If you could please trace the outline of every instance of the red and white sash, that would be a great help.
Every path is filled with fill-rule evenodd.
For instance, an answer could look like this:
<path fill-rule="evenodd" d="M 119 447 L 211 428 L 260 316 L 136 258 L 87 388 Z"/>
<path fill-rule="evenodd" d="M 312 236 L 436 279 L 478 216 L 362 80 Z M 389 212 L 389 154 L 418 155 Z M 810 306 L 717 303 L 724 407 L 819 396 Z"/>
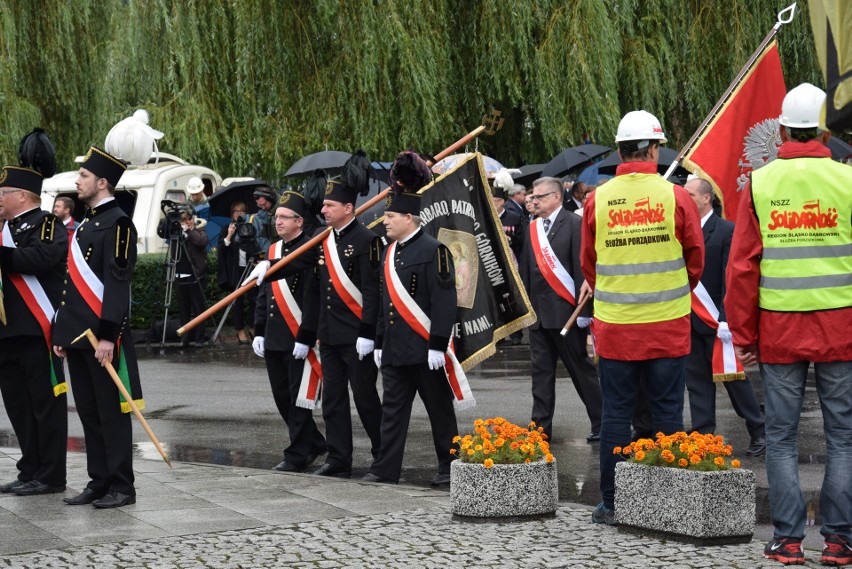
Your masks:
<path fill-rule="evenodd" d="M 723 341 L 717 336 L 714 342 L 714 348 L 712 360 L 713 380 L 719 382 L 725 381 L 742 380 L 746 378 L 743 366 L 736 357 L 732 341 Z M 703 284 L 700 281 L 692 293 L 692 309 L 701 320 L 714 330 L 719 329 L 719 311 Z"/>
<path fill-rule="evenodd" d="M 52 357 L 52 323 L 55 313 L 55 309 L 41 284 L 35 276 L 27 274 L 7 273 L 10 280 L 35 318 L 42 331 L 48 351 L 49 357 Z M 7 222 L 0 233 L 0 246 L 5 246 L 11 248 L 17 248 Z M 67 391 L 67 385 L 63 382 L 54 386 L 54 394 L 58 396 Z"/>
<path fill-rule="evenodd" d="M 97 317 L 101 318 L 104 288 L 103 284 L 89 266 L 75 236 L 82 225 L 80 225 L 69 240 L 68 271 L 73 283 L 87 304 Z"/>
<path fill-rule="evenodd" d="M 540 271 L 553 290 L 571 305 L 576 306 L 574 280 L 572 276 L 559 260 L 552 248 L 543 227 L 543 221 L 541 217 L 530 224 L 530 235 L 535 259 Z"/>
<path fill-rule="evenodd" d="M 388 249 L 385 262 L 385 277 L 386 285 L 393 304 L 406 322 L 419 336 L 428 342 L 430 335 L 431 320 L 404 289 L 394 266 L 394 252 L 397 244 L 394 240 Z M 454 352 L 452 339 L 445 353 L 445 363 L 444 370 L 454 396 L 454 407 L 459 410 L 475 407 L 476 403 L 471 391 L 467 378 Z"/>
<path fill-rule="evenodd" d="M 360 319 L 362 318 L 363 302 L 362 294 L 346 273 L 343 268 L 338 254 L 336 240 L 334 236 L 334 230 L 328 232 L 327 238 L 323 241 L 323 247 L 327 261 L 327 265 L 332 283 L 337 293 L 352 312 Z"/>
<path fill-rule="evenodd" d="M 319 408 L 322 380 L 322 375 L 319 350 L 316 345 L 309 349 L 303 371 L 296 406 L 310 409 Z M 293 337 L 297 337 L 302 321 L 302 312 L 285 279 L 270 281 L 274 299 Z M 280 259 L 283 241 L 278 241 L 270 246 L 267 259 Z"/>

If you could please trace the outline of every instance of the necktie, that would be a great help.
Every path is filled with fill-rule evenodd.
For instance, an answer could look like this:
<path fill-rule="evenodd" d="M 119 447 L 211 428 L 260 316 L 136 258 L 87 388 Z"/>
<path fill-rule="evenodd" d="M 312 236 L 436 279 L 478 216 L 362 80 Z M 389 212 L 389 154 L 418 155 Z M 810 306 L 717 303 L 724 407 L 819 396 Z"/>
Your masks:
<path fill-rule="evenodd" d="M 544 231 L 547 233 L 549 231 L 551 223 L 551 220 L 549 219 L 544 219 L 543 222 Z"/>

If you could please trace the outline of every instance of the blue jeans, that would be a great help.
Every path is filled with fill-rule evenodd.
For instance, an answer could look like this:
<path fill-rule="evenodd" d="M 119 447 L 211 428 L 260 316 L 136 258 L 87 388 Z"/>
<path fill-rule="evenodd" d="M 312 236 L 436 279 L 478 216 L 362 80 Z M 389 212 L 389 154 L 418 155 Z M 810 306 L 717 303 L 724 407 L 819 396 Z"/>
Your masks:
<path fill-rule="evenodd" d="M 766 425 L 766 465 L 769 487 L 770 511 L 776 537 L 803 538 L 806 519 L 806 507 L 799 483 L 797 437 L 809 362 L 800 362 L 791 364 L 760 364 L 764 382 Z M 819 506 L 823 522 L 821 533 L 842 535 L 847 539 L 852 538 L 852 362 L 814 363 L 817 395 L 820 401 L 827 447 L 827 459 Z"/>
<path fill-rule="evenodd" d="M 631 442 L 631 427 L 640 376 L 647 376 L 653 431 L 671 434 L 683 430 L 683 413 L 685 370 L 685 357 L 663 358 L 639 361 L 614 360 L 601 357 L 598 361 L 603 404 L 600 450 L 600 484 L 603 503 L 609 509 L 614 508 L 614 476 L 616 463 L 624 459 L 612 453 L 616 446 L 625 446 Z"/>

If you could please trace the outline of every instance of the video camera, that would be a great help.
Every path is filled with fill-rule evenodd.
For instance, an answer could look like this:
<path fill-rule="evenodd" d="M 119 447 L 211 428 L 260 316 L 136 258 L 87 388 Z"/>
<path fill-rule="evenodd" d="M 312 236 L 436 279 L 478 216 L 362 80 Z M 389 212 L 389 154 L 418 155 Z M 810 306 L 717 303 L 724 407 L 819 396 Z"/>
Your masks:
<path fill-rule="evenodd" d="M 240 216 L 233 222 L 236 226 L 235 236 L 234 241 L 244 253 L 250 257 L 257 257 L 261 252 L 256 240 L 257 232 L 253 224 L 249 223 L 246 216 Z"/>
<path fill-rule="evenodd" d="M 170 200 L 161 200 L 161 209 L 167 218 L 162 226 L 163 230 L 160 236 L 165 239 L 177 239 L 181 232 L 181 222 L 192 217 L 195 213 L 194 209 L 191 205 Z"/>

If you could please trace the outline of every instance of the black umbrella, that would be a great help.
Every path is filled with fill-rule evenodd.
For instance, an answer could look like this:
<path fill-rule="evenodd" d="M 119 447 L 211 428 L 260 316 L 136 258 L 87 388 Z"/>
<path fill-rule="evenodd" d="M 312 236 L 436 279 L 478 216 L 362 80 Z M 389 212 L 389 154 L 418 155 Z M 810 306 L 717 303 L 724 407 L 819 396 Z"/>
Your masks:
<path fill-rule="evenodd" d="M 852 155 L 852 147 L 840 138 L 833 136 L 832 135 L 827 144 L 828 147 L 831 151 L 833 160 L 843 160 Z"/>
<path fill-rule="evenodd" d="M 541 164 L 531 164 L 522 166 L 519 168 L 520 172 L 519 174 L 513 174 L 512 177 L 515 182 L 529 188 L 533 181 L 542 176 L 542 172 L 547 164 Z"/>
<path fill-rule="evenodd" d="M 264 181 L 259 179 L 251 179 L 249 180 L 239 181 L 233 182 L 216 190 L 208 199 L 210 206 L 210 213 L 211 217 L 223 217 L 230 218 L 230 211 L 231 205 L 235 202 L 243 202 L 246 206 L 248 214 L 256 213 L 258 209 L 253 196 L 254 191 L 259 187 L 272 187 Z"/>
<path fill-rule="evenodd" d="M 349 152 L 335 151 L 322 151 L 302 157 L 287 170 L 284 177 L 301 176 L 306 176 L 311 174 L 315 170 L 319 169 L 324 170 L 328 173 L 335 173 L 340 170 L 351 156 Z"/>
<path fill-rule="evenodd" d="M 590 144 L 585 144 L 569 148 L 564 150 L 555 156 L 545 167 L 541 175 L 547 177 L 553 177 L 560 178 L 573 169 L 586 165 L 596 158 L 612 150 L 610 147 Z"/>
<path fill-rule="evenodd" d="M 658 173 L 664 174 L 673 161 L 677 159 L 678 152 L 670 148 L 664 147 L 659 147 Z M 599 174 L 610 175 L 615 175 L 617 166 L 622 162 L 617 152 L 615 152 L 597 165 Z M 683 179 L 690 173 L 680 165 L 675 170 L 671 177 Z"/>

